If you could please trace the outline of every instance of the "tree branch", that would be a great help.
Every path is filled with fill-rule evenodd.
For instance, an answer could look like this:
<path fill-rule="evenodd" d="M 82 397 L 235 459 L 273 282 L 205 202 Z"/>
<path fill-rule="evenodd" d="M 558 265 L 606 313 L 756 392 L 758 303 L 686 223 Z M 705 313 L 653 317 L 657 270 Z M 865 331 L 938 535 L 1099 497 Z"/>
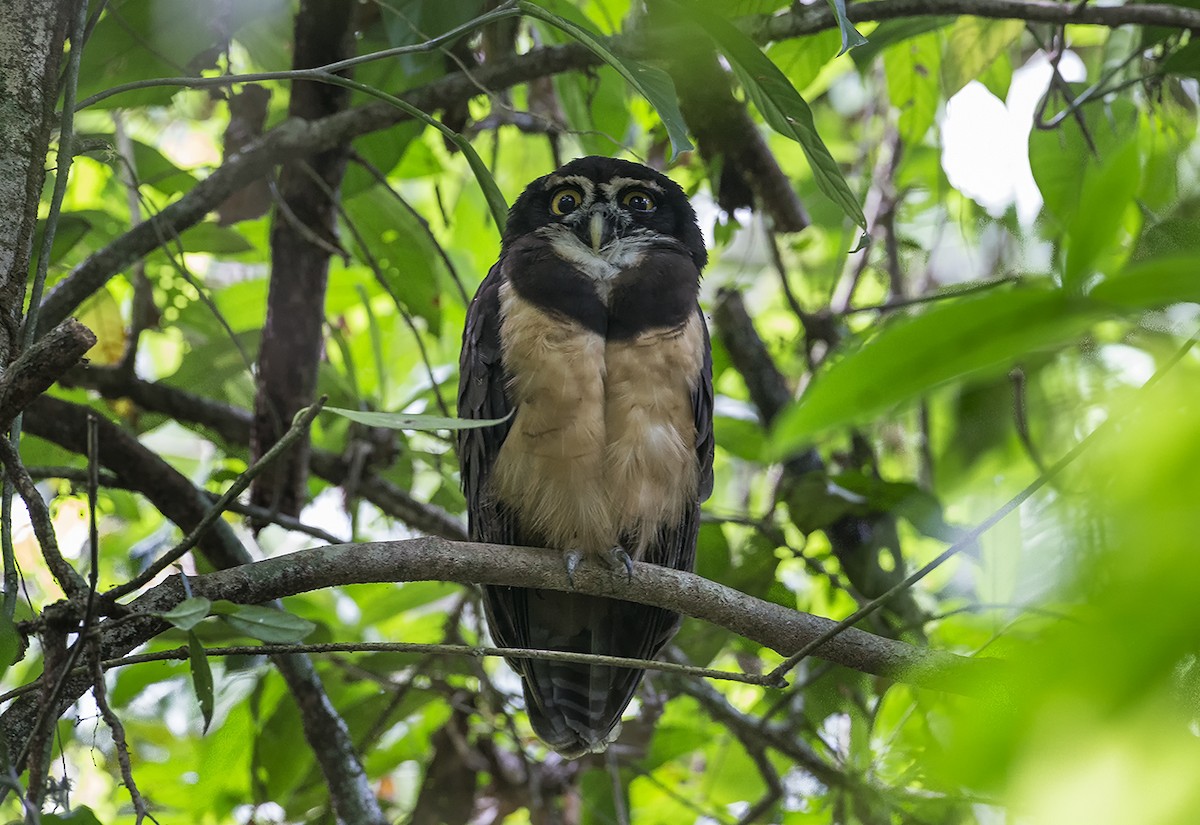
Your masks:
<path fill-rule="evenodd" d="M 787 656 L 836 625 L 832 621 L 750 597 L 696 575 L 635 562 L 632 581 L 592 564 L 575 571 L 573 591 L 557 551 L 459 542 L 430 537 L 400 541 L 314 548 L 189 579 L 192 595 L 252 604 L 328 587 L 365 583 L 436 580 L 539 588 L 611 597 L 670 609 L 717 624 Z M 932 689 L 971 695 L 1002 695 L 1008 682 L 1007 665 L 999 659 L 973 659 L 945 652 L 923 649 L 851 628 L 826 642 L 817 652 L 822 658 L 860 671 Z M 169 627 L 155 615 L 173 607 L 186 597 L 180 580 L 173 576 L 129 604 L 129 611 L 147 616 L 144 621 L 132 621 L 127 617 L 100 625 L 103 658 L 120 657 Z M 36 697 L 22 697 L 0 717 L 0 731 L 11 750 L 19 750 L 29 732 L 38 709 Z M 60 701 L 68 707 L 91 683 L 86 676 L 69 680 Z"/>
<path fill-rule="evenodd" d="M 59 325 L 23 352 L 0 378 L 0 431 L 7 429 L 9 424 L 27 405 L 44 392 L 64 373 L 76 364 L 96 342 L 96 336 L 85 326 L 71 317 Z"/>
<path fill-rule="evenodd" d="M 1087 3 L 1060 3 L 1053 0 L 875 0 L 871 2 L 847 3 L 847 16 L 853 22 L 881 21 L 912 17 L 968 15 L 993 19 L 1010 19 L 1057 24 L 1095 25 L 1110 28 L 1132 25 L 1156 26 L 1200 31 L 1200 9 L 1163 4 L 1104 6 Z M 833 28 L 837 25 L 833 11 L 826 3 L 796 7 L 787 15 L 766 15 L 744 21 L 744 30 L 759 43 L 783 40 Z"/>
<path fill-rule="evenodd" d="M 585 565 L 575 572 L 573 589 L 557 551 L 463 542 L 430 537 L 398 541 L 319 547 L 189 579 L 193 595 L 252 604 L 319 589 L 353 584 L 410 581 L 443 581 L 529 587 L 617 598 L 680 612 L 721 626 L 787 656 L 836 624 L 832 621 L 754 598 L 693 574 L 636 562 L 631 582 L 597 565 Z M 996 659 L 971 659 L 950 653 L 923 649 L 854 629 L 834 638 L 819 650 L 820 657 L 859 671 L 933 689 L 966 694 L 987 693 L 989 683 L 1003 683 L 1005 665 Z M 163 612 L 184 598 L 181 582 L 171 578 L 129 605 L 136 612 Z"/>

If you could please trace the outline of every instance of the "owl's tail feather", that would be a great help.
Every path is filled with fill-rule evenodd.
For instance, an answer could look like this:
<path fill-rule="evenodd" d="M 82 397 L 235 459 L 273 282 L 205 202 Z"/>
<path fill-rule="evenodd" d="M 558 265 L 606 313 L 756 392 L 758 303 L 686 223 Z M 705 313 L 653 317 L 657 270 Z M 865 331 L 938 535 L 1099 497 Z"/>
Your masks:
<path fill-rule="evenodd" d="M 569 758 L 604 751 L 619 734 L 621 717 L 632 699 L 645 671 L 640 669 L 543 660 L 519 660 L 513 663 L 523 677 L 527 711 L 535 733 L 556 751 Z M 678 622 L 678 615 L 664 610 L 611 599 L 545 591 L 529 591 L 527 603 L 529 622 L 522 634 L 530 637 L 516 646 L 635 658 L 652 659 L 673 634 Z"/>

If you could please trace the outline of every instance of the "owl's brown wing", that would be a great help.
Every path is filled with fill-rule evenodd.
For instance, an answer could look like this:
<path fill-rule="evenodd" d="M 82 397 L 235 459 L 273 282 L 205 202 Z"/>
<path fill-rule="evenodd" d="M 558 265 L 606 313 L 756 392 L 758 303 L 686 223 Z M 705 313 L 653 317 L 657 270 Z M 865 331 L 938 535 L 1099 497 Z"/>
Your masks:
<path fill-rule="evenodd" d="M 499 289 L 504 280 L 498 263 L 490 271 L 480 286 L 468 309 L 460 358 L 460 374 L 458 400 L 458 416 L 469 419 L 503 419 L 512 412 L 513 404 L 506 390 L 506 379 L 501 352 Z M 518 526 L 510 513 L 502 512 L 487 493 L 488 483 L 494 463 L 511 426 L 511 419 L 493 426 L 458 431 L 458 453 L 462 486 L 466 498 L 470 539 L 478 541 L 505 544 L 519 544 Z"/>

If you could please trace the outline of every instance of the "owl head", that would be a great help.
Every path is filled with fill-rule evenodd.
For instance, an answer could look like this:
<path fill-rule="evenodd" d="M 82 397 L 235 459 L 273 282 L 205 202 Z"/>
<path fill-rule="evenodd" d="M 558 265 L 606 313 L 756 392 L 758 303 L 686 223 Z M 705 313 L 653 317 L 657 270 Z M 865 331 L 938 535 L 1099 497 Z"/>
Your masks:
<path fill-rule="evenodd" d="M 505 247 L 528 235 L 566 236 L 578 241 L 581 252 L 604 256 L 618 248 L 666 242 L 681 244 L 700 270 L 708 260 L 695 213 L 682 189 L 667 176 L 646 166 L 625 160 L 596 156 L 589 156 L 571 161 L 557 170 L 530 183 L 511 208 L 503 241 Z"/>

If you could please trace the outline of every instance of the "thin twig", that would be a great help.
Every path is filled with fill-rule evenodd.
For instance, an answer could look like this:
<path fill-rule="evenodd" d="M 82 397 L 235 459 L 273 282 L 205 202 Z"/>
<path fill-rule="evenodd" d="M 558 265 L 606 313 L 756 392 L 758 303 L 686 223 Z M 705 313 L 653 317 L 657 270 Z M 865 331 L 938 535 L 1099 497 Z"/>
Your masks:
<path fill-rule="evenodd" d="M 765 686 L 769 683 L 760 675 L 699 667 L 672 662 L 594 654 L 524 648 L 483 647 L 460 644 L 436 644 L 389 642 L 346 642 L 311 644 L 270 644 L 212 647 L 205 648 L 205 655 L 210 657 L 271 655 L 296 653 L 319 654 L 379 652 L 422 654 L 426 656 L 441 655 L 481 658 L 503 657 L 590 664 L 651 670 L 699 678 Z M 104 660 L 101 664 L 105 670 L 139 664 L 167 661 L 187 661 L 189 654 L 188 646 Z M 38 679 L 0 695 L 0 704 L 36 689 L 42 682 Z"/>
<path fill-rule="evenodd" d="M 34 482 L 25 469 L 15 448 L 9 439 L 0 437 L 0 461 L 4 464 L 8 478 L 25 501 L 34 533 L 48 567 L 65 594 L 71 599 L 86 589 L 85 581 L 66 561 L 61 554 L 49 510 Z"/>
<path fill-rule="evenodd" d="M 221 516 L 228 506 L 270 463 L 287 450 L 307 431 L 308 427 L 324 405 L 326 398 L 322 397 L 298 416 L 288 431 L 271 449 L 236 479 L 180 544 L 162 556 L 135 578 L 106 592 L 105 599 L 113 601 L 144 586 L 194 547 L 209 527 Z"/>
<path fill-rule="evenodd" d="M 139 790 L 133 775 L 125 729 L 117 714 L 113 711 L 107 699 L 104 674 L 97 650 L 91 658 L 94 682 L 93 695 L 102 717 L 112 736 L 117 759 L 123 781 L 129 793 L 136 815 L 135 825 L 139 825 L 148 818 L 157 825 L 158 821 L 149 813 L 146 802 Z"/>

